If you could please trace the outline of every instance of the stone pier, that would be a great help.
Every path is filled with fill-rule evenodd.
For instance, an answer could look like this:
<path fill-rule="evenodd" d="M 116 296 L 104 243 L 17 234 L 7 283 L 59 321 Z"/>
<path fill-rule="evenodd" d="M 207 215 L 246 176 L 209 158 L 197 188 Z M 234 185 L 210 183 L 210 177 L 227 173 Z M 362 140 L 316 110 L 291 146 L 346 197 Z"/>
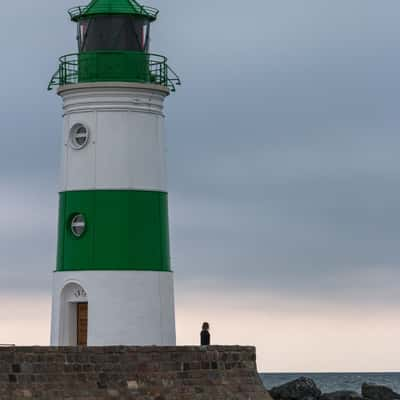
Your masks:
<path fill-rule="evenodd" d="M 73 400 L 132 399 L 139 400 L 271 400 L 270 396 L 263 386 L 257 372 L 255 347 L 212 346 L 210 347 L 20 347 L 0 348 L 0 400 L 16 399 Z"/>

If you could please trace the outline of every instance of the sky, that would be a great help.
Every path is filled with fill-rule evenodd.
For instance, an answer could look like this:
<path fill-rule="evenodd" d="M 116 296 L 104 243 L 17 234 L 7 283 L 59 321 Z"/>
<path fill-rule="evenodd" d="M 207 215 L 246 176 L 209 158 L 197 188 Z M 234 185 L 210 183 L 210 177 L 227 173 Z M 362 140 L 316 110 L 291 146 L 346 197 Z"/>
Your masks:
<path fill-rule="evenodd" d="M 161 9 L 159 20 L 152 29 L 152 52 L 164 54 L 183 80 L 183 86 L 166 101 L 166 129 L 168 152 L 172 265 L 175 273 L 178 344 L 197 343 L 201 321 L 209 320 L 214 344 L 256 344 L 260 371 L 399 371 L 400 305 L 400 119 L 398 109 L 400 93 L 400 2 L 393 0 L 316 0 L 268 1 L 264 0 L 200 2 L 193 0 L 154 0 L 148 4 Z M 0 343 L 49 344 L 51 277 L 55 264 L 59 161 L 61 145 L 61 102 L 54 92 L 47 92 L 47 85 L 61 55 L 76 51 L 74 24 L 69 21 L 65 10 L 77 4 L 70 0 L 38 0 L 34 2 L 6 2 L 2 7 L 0 30 L 2 48 L 0 82 L 0 116 L 2 123 L 0 160 Z"/>

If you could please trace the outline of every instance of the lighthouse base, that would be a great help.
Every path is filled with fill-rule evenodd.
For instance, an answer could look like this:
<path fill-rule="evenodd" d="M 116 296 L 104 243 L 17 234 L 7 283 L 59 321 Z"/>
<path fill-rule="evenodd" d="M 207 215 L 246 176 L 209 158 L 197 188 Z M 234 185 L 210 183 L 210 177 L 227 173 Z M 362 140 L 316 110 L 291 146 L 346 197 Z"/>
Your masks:
<path fill-rule="evenodd" d="M 169 272 L 133 271 L 69 271 L 67 272 L 54 272 L 51 337 L 51 346 L 73 346 L 78 345 L 99 346 L 128 345 L 144 346 L 148 345 L 171 346 L 176 345 L 173 279 L 173 273 Z"/>

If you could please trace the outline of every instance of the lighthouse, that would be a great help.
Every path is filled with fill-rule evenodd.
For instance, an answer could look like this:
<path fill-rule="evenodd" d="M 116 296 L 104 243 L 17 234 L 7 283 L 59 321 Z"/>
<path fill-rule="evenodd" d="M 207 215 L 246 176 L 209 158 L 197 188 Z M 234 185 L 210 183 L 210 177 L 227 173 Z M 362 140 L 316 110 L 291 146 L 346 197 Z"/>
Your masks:
<path fill-rule="evenodd" d="M 70 18 L 77 26 L 78 53 L 61 56 L 58 69 L 50 81 L 49 89 L 56 88 L 63 104 L 63 127 L 59 197 L 58 247 L 56 269 L 53 276 L 51 342 L 53 346 L 162 345 L 176 345 L 173 276 L 170 262 L 168 208 L 163 105 L 166 97 L 181 83 L 164 56 L 150 53 L 150 26 L 157 18 L 159 10 L 139 4 L 134 0 L 92 0 L 89 5 L 69 9 Z"/>

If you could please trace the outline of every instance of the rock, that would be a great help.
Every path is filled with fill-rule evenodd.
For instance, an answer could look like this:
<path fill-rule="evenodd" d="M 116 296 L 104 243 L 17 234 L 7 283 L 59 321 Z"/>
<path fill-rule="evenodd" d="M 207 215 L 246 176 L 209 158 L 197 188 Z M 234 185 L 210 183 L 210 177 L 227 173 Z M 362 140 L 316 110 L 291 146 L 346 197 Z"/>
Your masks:
<path fill-rule="evenodd" d="M 363 398 L 359 393 L 351 391 L 335 391 L 337 392 L 326 393 L 321 396 L 321 400 L 362 400 Z"/>
<path fill-rule="evenodd" d="M 302 377 L 287 383 L 283 385 L 273 388 L 269 391 L 274 400 L 318 400 L 321 396 L 321 392 L 312 379 L 304 377 Z"/>
<path fill-rule="evenodd" d="M 365 383 L 362 386 L 362 393 L 363 397 L 369 400 L 389 400 L 400 399 L 400 394 L 399 394 L 395 392 L 391 389 L 385 386 Z"/>

